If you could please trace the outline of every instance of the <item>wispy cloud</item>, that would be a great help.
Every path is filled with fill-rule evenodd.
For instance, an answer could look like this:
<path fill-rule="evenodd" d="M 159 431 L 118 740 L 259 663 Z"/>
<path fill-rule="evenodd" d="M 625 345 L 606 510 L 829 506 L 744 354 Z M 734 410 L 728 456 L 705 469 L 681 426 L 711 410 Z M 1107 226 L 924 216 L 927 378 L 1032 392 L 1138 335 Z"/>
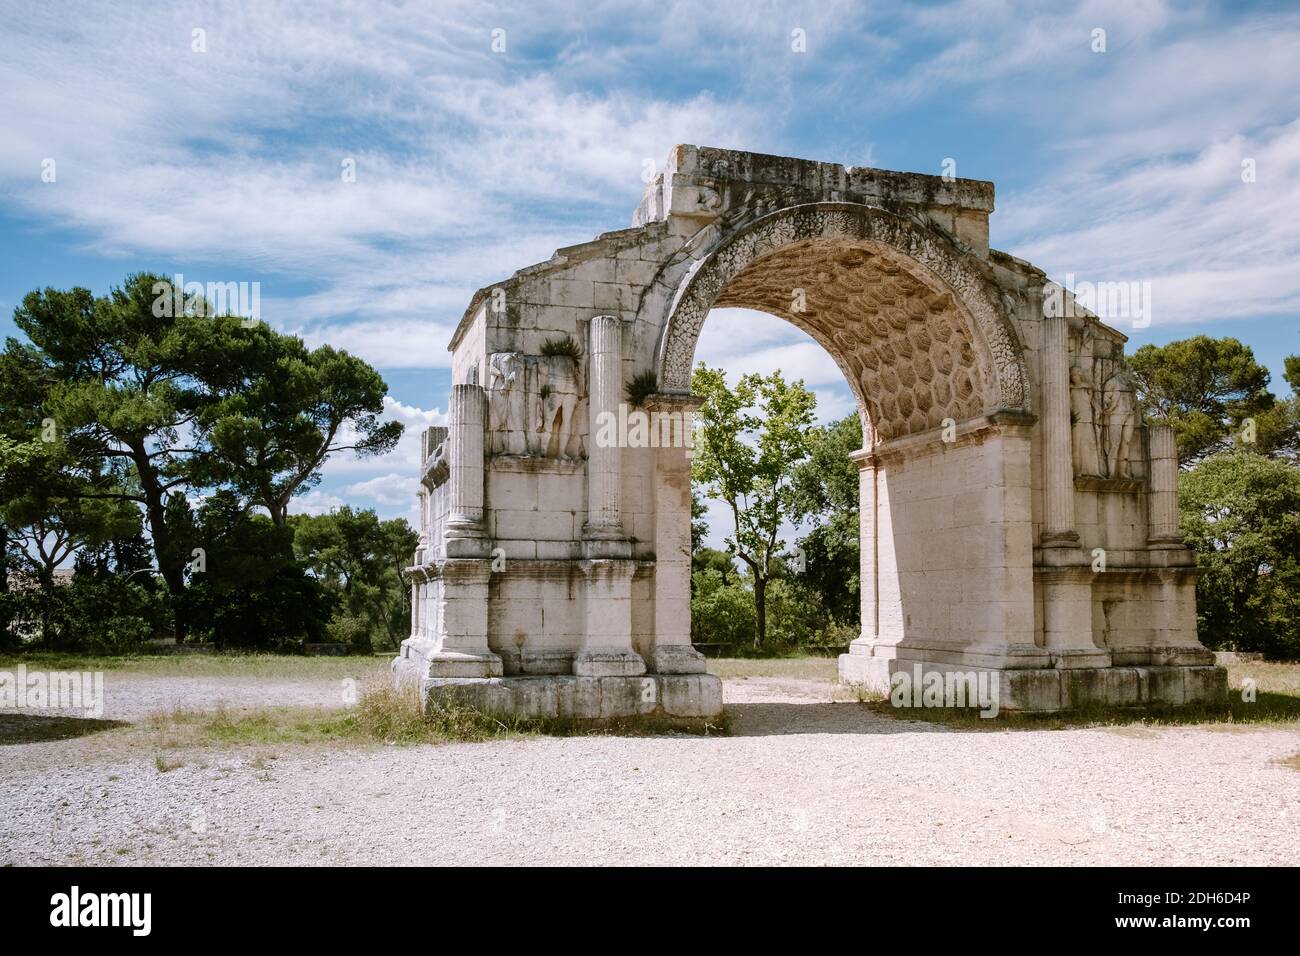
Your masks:
<path fill-rule="evenodd" d="M 1000 182 L 993 245 L 1030 259 L 1059 278 L 1151 281 L 1156 325 L 1293 314 L 1300 277 L 1300 134 L 1295 97 L 1300 14 L 1270 5 L 1091 0 L 1056 10 L 1028 0 L 967 0 L 921 5 L 768 1 L 739 5 L 667 0 L 651 10 L 637 3 L 346 2 L 254 4 L 180 2 L 23 4 L 1 2 L 6 33 L 0 64 L 0 200 L 6 217 L 58 235 L 73 284 L 79 266 L 158 261 L 200 280 L 260 280 L 267 320 L 316 344 L 329 341 L 387 369 L 446 369 L 446 343 L 473 290 L 549 256 L 552 250 L 624 225 L 641 192 L 644 162 L 658 163 L 675 142 L 707 143 L 845 162 L 933 170 L 945 155 Z M 842 376 L 818 346 L 775 320 L 739 313 L 715 315 L 706 326 L 699 357 L 738 371 L 780 369 L 815 388 L 827 419 L 852 410 Z M 331 460 L 324 485 L 298 504 L 320 508 L 347 494 L 385 509 L 389 476 L 415 473 L 419 430 L 441 418 L 439 411 L 395 402 L 387 414 L 408 422 L 408 438 L 384 460 Z M 57 183 L 40 181 L 44 159 L 57 162 Z M 11 302 L 28 289 L 19 277 L 0 297 Z M 1256 182 L 1241 182 L 1244 159 L 1255 160 Z M 1107 34 L 1104 54 L 1091 49 L 1098 28 Z M 342 178 L 344 160 L 355 160 L 355 183 Z M 796 29 L 807 39 L 805 54 L 791 48 Z M 199 29 L 206 52 L 192 51 Z"/>

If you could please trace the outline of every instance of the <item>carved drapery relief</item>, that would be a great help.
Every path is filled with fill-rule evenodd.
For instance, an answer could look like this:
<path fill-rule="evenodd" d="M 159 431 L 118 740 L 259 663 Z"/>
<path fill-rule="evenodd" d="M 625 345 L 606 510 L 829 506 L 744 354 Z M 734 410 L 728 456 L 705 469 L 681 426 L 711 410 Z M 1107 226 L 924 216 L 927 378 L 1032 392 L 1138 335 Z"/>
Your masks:
<path fill-rule="evenodd" d="M 866 323 L 854 337 L 853 348 L 875 352 L 877 362 L 859 362 L 834 340 L 836 322 L 821 322 L 791 309 L 791 290 L 786 288 L 777 302 L 748 304 L 784 316 L 819 340 L 845 372 L 882 440 L 932 426 L 933 410 L 947 405 L 961 415 L 1000 408 L 1028 409 L 1028 381 L 1017 337 L 978 274 L 941 240 L 910 223 L 874 207 L 837 203 L 817 203 L 780 211 L 747 226 L 706 257 L 685 282 L 672 307 L 660 344 L 660 383 L 665 392 L 688 392 L 696 341 L 709 310 L 720 304 L 739 305 L 747 293 L 730 289 L 732 280 L 747 272 L 746 281 L 761 283 L 767 256 L 777 258 L 798 242 L 809 247 L 800 287 L 815 290 L 818 281 L 817 256 L 833 256 L 848 249 L 867 254 L 882 270 L 839 270 L 857 297 L 857 318 L 874 320 L 883 333 L 893 321 L 887 311 L 913 312 L 897 343 L 871 335 Z M 919 351 L 929 353 L 935 336 L 926 331 L 919 347 L 914 339 L 934 320 L 952 335 L 950 346 L 917 362 L 912 358 Z M 911 379 L 926 379 L 923 394 L 911 388 Z"/>
<path fill-rule="evenodd" d="M 525 422 L 526 418 L 526 367 L 523 354 L 516 352 L 499 352 L 489 355 L 487 384 L 489 403 L 489 454 L 524 455 L 526 446 Z"/>
<path fill-rule="evenodd" d="M 1104 476 L 1115 478 L 1133 478 L 1130 456 L 1136 413 L 1136 404 L 1133 393 L 1126 380 L 1126 376 L 1114 360 L 1094 361 L 1094 374 L 1098 380 L 1093 392 L 1098 428 L 1098 437 L 1106 470 Z"/>
<path fill-rule="evenodd" d="M 1075 474 L 1093 476 L 1101 474 L 1099 451 L 1094 416 L 1091 382 L 1087 373 L 1081 367 L 1075 366 L 1070 370 L 1070 386 L 1073 460 Z"/>
<path fill-rule="evenodd" d="M 498 352 L 490 354 L 488 362 L 489 454 L 534 457 L 577 459 L 585 456 L 585 391 L 580 361 L 565 355 L 528 355 L 517 352 Z"/>
<path fill-rule="evenodd" d="M 1076 339 L 1076 364 L 1072 367 L 1070 377 L 1073 460 L 1075 473 L 1081 476 L 1124 479 L 1135 478 L 1134 437 L 1139 420 L 1135 390 L 1122 353 L 1122 346 L 1103 338 L 1089 325 L 1084 325 Z"/>

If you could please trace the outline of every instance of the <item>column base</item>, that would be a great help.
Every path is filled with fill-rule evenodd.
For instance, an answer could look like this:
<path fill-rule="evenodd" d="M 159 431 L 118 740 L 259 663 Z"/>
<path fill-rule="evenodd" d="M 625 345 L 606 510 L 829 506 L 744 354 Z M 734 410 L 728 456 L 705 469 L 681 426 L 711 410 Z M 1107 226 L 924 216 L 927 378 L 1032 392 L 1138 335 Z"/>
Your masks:
<path fill-rule="evenodd" d="M 391 665 L 395 681 L 399 683 L 413 682 L 433 678 L 486 678 L 502 676 L 504 671 L 501 656 L 491 652 L 465 652 L 442 649 L 432 640 L 415 638 L 403 642 L 398 656 Z"/>
<path fill-rule="evenodd" d="M 707 659 L 690 644 L 656 646 L 650 652 L 650 669 L 656 674 L 691 674 L 707 672 Z"/>

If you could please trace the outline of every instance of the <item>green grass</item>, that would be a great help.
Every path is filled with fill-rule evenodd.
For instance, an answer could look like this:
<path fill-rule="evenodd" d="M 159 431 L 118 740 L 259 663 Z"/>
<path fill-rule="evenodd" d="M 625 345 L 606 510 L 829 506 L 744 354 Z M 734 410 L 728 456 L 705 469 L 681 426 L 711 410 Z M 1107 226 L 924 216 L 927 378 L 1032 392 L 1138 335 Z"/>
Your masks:
<path fill-rule="evenodd" d="M 756 678 L 777 678 L 805 680 L 833 683 L 838 680 L 838 662 L 836 658 L 812 657 L 792 657 L 788 658 L 714 658 L 708 660 L 708 672 L 725 680 Z"/>
<path fill-rule="evenodd" d="M 634 407 L 641 407 L 646 399 L 658 391 L 657 374 L 654 370 L 650 369 L 638 373 L 631 378 L 625 387 L 625 396 L 629 404 Z"/>
<path fill-rule="evenodd" d="M 322 657 L 228 652 L 205 655 L 160 655 L 138 654 L 114 655 L 84 655 L 50 652 L 0 656 L 0 670 L 12 670 L 24 663 L 28 669 L 72 671 L 117 671 L 163 676 L 222 677 L 243 677 L 277 679 L 329 679 L 345 677 L 370 677 L 385 673 L 394 655 L 390 650 L 369 656 Z"/>
<path fill-rule="evenodd" d="M 94 732 L 100 737 L 142 742 L 164 752 L 188 748 L 331 744 L 429 744 L 545 735 L 652 734 L 667 732 L 727 733 L 726 719 L 709 724 L 650 720 L 596 721 L 532 720 L 493 717 L 449 703 L 422 715 L 413 695 L 391 689 L 387 679 L 389 654 L 381 652 L 372 657 L 307 657 L 261 654 L 170 656 L 131 655 L 88 657 L 55 653 L 0 657 L 0 670 L 12 669 L 17 663 L 53 670 L 112 670 L 161 676 L 240 677 L 292 680 L 360 678 L 365 689 L 358 706 L 345 711 L 280 706 L 246 711 L 180 711 L 159 715 L 135 726 L 58 718 L 10 720 L 13 726 L 0 723 L 0 744 L 59 739 Z M 859 696 L 863 705 L 896 719 L 921 720 L 967 730 L 1044 729 L 1097 726 L 1141 728 L 1149 726 L 1202 725 L 1228 732 L 1266 726 L 1291 726 L 1300 721 L 1300 663 L 1229 664 L 1230 700 L 1220 707 L 1137 709 L 1093 708 L 1060 715 L 1001 714 L 996 718 L 981 718 L 975 710 L 901 709 L 866 695 Z M 709 672 L 726 680 L 766 678 L 836 683 L 837 660 L 827 657 L 717 658 L 708 661 Z M 1250 703 L 1241 700 L 1241 686 L 1247 677 L 1255 682 L 1257 699 Z"/>
<path fill-rule="evenodd" d="M 546 339 L 541 346 L 541 355 L 550 357 L 561 356 L 571 358 L 575 360 L 580 360 L 582 356 L 582 349 L 574 339 L 569 336 L 565 335 Z"/>
<path fill-rule="evenodd" d="M 1258 690 L 1296 696 L 1300 696 L 1300 662 L 1282 663 L 1261 662 L 1256 663 L 1228 664 L 1227 669 L 1230 686 L 1240 688 L 1243 679 L 1250 678 L 1255 681 Z"/>
<path fill-rule="evenodd" d="M 1227 705 L 1141 708 L 1087 707 L 1061 714 L 1026 714 L 1003 712 L 992 718 L 980 717 L 977 708 L 896 708 L 887 700 L 871 700 L 862 702 L 878 713 L 903 720 L 921 720 L 955 729 L 974 730 L 1047 730 L 1092 727 L 1149 727 L 1190 725 L 1209 726 L 1221 730 L 1244 729 L 1254 726 L 1284 726 L 1300 722 L 1300 697 L 1261 692 L 1254 703 L 1243 702 L 1231 689 Z"/>

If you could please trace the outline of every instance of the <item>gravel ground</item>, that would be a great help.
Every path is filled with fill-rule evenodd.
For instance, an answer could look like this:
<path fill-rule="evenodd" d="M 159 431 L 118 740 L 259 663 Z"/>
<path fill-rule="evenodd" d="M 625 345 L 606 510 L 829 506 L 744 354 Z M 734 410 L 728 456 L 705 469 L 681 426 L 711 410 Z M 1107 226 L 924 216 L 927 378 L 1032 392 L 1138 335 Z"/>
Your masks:
<path fill-rule="evenodd" d="M 0 864 L 51 864 L 938 864 L 1294 865 L 1300 858 L 1300 772 L 1278 762 L 1300 751 L 1300 733 L 1291 728 L 1129 727 L 1047 731 L 963 731 L 882 716 L 851 702 L 832 700 L 832 686 L 815 681 L 754 677 L 725 684 L 734 731 L 728 738 L 683 736 L 534 738 L 410 748 L 314 746 L 212 749 L 165 773 L 154 762 L 156 751 L 104 746 L 111 733 L 0 747 Z M 158 678 L 119 678 L 106 718 L 180 706 L 335 705 L 339 681 Z"/>

